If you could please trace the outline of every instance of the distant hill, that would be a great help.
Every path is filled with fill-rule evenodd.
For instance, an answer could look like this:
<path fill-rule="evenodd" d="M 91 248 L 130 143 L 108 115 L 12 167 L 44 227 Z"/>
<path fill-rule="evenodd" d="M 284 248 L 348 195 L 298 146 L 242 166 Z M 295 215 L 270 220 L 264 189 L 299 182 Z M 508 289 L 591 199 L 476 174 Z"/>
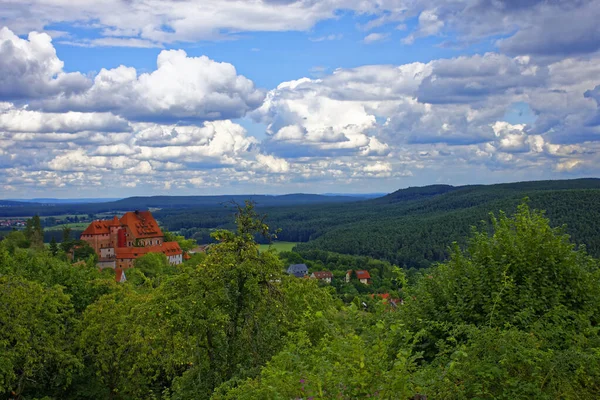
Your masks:
<path fill-rule="evenodd" d="M 36 203 L 52 205 L 61 204 L 78 204 L 99 203 L 103 203 L 116 201 L 122 198 L 70 198 L 66 199 L 48 198 L 33 198 L 31 199 L 8 199 L 8 200 L 17 202 L 22 203 Z"/>
<path fill-rule="evenodd" d="M 220 208 L 232 202 L 242 203 L 246 200 L 254 201 L 259 207 L 273 207 L 356 202 L 364 199 L 360 197 L 342 196 L 330 196 L 311 194 L 289 194 L 285 195 L 231 195 L 209 196 L 166 196 L 132 197 L 109 202 L 77 203 L 42 203 L 0 200 L 0 217 L 21 216 L 31 216 L 36 214 L 43 216 L 70 214 L 92 214 L 106 212 L 141 210 L 152 208 L 161 209 Z"/>
<path fill-rule="evenodd" d="M 573 180 L 522 182 L 491 185 L 471 185 L 463 186 L 435 185 L 402 189 L 379 198 L 340 204 L 315 204 L 258 208 L 259 212 L 267 214 L 267 223 L 273 230 L 282 228 L 277 240 L 293 242 L 306 242 L 297 247 L 302 251 L 324 250 L 355 255 L 364 255 L 387 260 L 402 266 L 422 268 L 448 257 L 448 247 L 455 241 L 464 244 L 472 226 L 483 220 L 489 220 L 489 213 L 503 211 L 513 213 L 520 202 L 527 196 L 532 208 L 546 210 L 553 226 L 567 225 L 567 231 L 576 243 L 587 245 L 589 253 L 600 256 L 600 179 L 579 179 Z M 169 229 L 204 242 L 210 240 L 210 234 L 214 228 L 233 228 L 232 209 L 183 209 L 170 208 L 154 212 L 155 216 Z"/>
<path fill-rule="evenodd" d="M 381 204 L 384 203 L 395 203 L 407 201 L 420 200 L 437 196 L 456 191 L 466 194 L 471 193 L 486 193 L 491 196 L 503 196 L 526 191 L 541 191 L 558 190 L 581 189 L 600 189 L 600 179 L 594 178 L 582 178 L 584 179 L 562 180 L 528 181 L 523 182 L 507 183 L 488 185 L 467 185 L 463 186 L 441 185 L 431 185 L 420 187 L 410 187 L 405 189 L 401 189 L 389 194 L 373 200 L 373 203 Z"/>
<path fill-rule="evenodd" d="M 18 201 L 10 200 L 0 200 L 0 207 L 16 207 L 25 206 L 26 204 L 22 202 Z"/>
<path fill-rule="evenodd" d="M 304 251 L 318 249 L 350 254 L 365 255 L 383 259 L 409 267 L 424 267 L 433 262 L 445 260 L 448 255 L 448 248 L 454 240 L 463 244 L 470 233 L 470 228 L 483 220 L 489 220 L 489 213 L 503 211 L 513 213 L 520 202 L 527 196 L 531 208 L 544 209 L 554 227 L 566 224 L 568 232 L 576 244 L 585 244 L 591 254 L 600 257 L 600 179 L 577 179 L 573 180 L 523 182 L 504 184 L 463 186 L 457 187 L 440 185 L 403 189 L 380 198 L 349 205 L 343 209 L 328 210 L 329 219 L 324 220 L 324 213 L 314 213 L 313 220 L 306 218 L 306 224 L 314 227 L 310 242 L 300 247 Z M 283 239 L 293 241 L 292 236 Z M 315 221 L 323 221 L 321 225 Z"/>

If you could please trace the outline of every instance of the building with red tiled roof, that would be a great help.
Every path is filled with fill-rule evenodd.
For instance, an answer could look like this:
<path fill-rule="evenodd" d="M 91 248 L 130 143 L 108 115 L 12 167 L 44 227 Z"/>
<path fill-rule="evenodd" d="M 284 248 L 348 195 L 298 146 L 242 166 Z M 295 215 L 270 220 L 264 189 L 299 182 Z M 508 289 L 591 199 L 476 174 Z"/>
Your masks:
<path fill-rule="evenodd" d="M 318 279 L 327 283 L 331 283 L 333 276 L 332 272 L 328 271 L 319 271 L 317 272 L 313 272 L 310 276 L 310 278 L 314 279 Z"/>
<path fill-rule="evenodd" d="M 366 285 L 370 284 L 371 282 L 371 278 L 369 272 L 365 270 L 358 270 L 354 271 L 352 270 L 348 270 L 346 274 L 346 282 L 350 282 L 353 271 L 355 275 L 360 282 Z"/>
<path fill-rule="evenodd" d="M 132 268 L 134 260 L 148 253 L 164 253 L 171 264 L 177 265 L 183 262 L 183 253 L 177 242 L 164 242 L 164 236 L 157 222 L 149 211 L 126 212 L 120 219 L 116 216 L 109 220 L 100 220 L 94 221 L 81 233 L 81 239 L 87 241 L 94 249 L 98 255 L 100 268 L 112 268 L 117 271 Z"/>
<path fill-rule="evenodd" d="M 367 285 L 371 283 L 371 278 L 369 272 L 365 270 L 356 270 L 355 273 L 360 282 Z"/>

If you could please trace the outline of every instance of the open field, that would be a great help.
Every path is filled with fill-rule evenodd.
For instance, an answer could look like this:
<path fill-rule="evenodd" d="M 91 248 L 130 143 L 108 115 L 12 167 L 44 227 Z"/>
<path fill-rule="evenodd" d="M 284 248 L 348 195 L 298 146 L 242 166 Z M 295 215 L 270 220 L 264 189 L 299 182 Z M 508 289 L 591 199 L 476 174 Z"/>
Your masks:
<path fill-rule="evenodd" d="M 65 227 L 68 227 L 74 230 L 84 230 L 91 223 L 87 222 L 81 222 L 77 223 L 69 223 L 57 225 L 50 227 L 45 228 L 46 231 L 52 231 L 61 230 Z"/>
<path fill-rule="evenodd" d="M 274 249 L 278 251 L 291 251 L 293 247 L 297 244 L 299 244 L 297 242 L 293 242 L 277 241 L 279 242 L 274 242 L 270 245 L 264 244 L 259 245 L 259 251 L 265 251 L 269 249 Z"/>

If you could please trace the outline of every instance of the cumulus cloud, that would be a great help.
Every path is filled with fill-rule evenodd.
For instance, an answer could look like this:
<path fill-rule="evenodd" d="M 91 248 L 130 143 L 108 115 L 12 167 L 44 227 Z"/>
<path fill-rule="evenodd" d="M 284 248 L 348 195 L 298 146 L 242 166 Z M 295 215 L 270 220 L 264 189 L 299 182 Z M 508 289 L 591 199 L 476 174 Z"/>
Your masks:
<path fill-rule="evenodd" d="M 600 17 L 600 7 L 596 1 L 578 1 L 568 2 L 558 2 L 553 6 L 548 5 L 539 7 L 536 13 L 532 14 L 528 24 L 523 24 L 522 28 L 513 35 L 498 42 L 499 48 L 504 52 L 511 54 L 527 54 L 545 56 L 561 55 L 568 56 L 592 53 L 600 49 L 600 26 L 597 22 Z"/>
<path fill-rule="evenodd" d="M 482 0 L 459 1 L 451 0 L 345 0 L 296 0 L 284 1 L 206 0 L 199 3 L 192 0 L 169 2 L 154 0 L 107 0 L 99 7 L 87 0 L 68 2 L 57 0 L 10 1 L 10 7 L 0 8 L 0 22 L 19 34 L 34 30 L 41 31 L 47 26 L 57 23 L 98 30 L 101 37 L 94 39 L 76 37 L 76 32 L 70 32 L 69 43 L 87 46 L 125 46 L 140 47 L 159 46 L 172 43 L 230 39 L 238 37 L 240 32 L 308 31 L 320 21 L 336 18 L 343 12 L 349 11 L 368 20 L 358 28 L 367 31 L 389 25 L 405 27 L 408 19 L 417 18 L 419 23 L 413 32 L 409 32 L 403 41 L 408 45 L 418 38 L 437 35 L 454 37 L 459 46 L 492 37 L 505 37 L 497 43 L 501 51 L 513 55 L 561 56 L 593 53 L 600 48 L 600 28 L 597 23 L 600 11 L 597 0 L 534 0 L 512 1 Z M 332 40 L 338 38 L 337 33 L 313 38 L 317 40 Z"/>
<path fill-rule="evenodd" d="M 404 38 L 402 41 L 405 44 L 412 44 L 416 38 L 421 37 L 425 37 L 429 36 L 434 35 L 441 31 L 444 25 L 444 21 L 440 19 L 436 13 L 436 10 L 427 9 L 423 11 L 419 14 L 418 21 L 418 26 L 417 30 L 413 33 Z"/>
<path fill-rule="evenodd" d="M 256 158 L 259 164 L 267 168 L 269 171 L 277 173 L 284 173 L 289 171 L 289 163 L 285 159 L 279 158 L 269 155 L 258 154 Z"/>
<path fill-rule="evenodd" d="M 485 55 L 463 56 L 457 58 L 432 61 L 432 74 L 426 78 L 419 88 L 418 97 L 419 101 L 427 103 L 470 103 L 495 95 L 509 93 L 517 94 L 527 88 L 542 85 L 547 77 L 547 70 L 534 64 L 526 57 L 511 58 L 497 53 L 486 53 Z"/>
<path fill-rule="evenodd" d="M 63 68 L 63 62 L 57 57 L 56 52 L 52 44 L 52 38 L 46 33 L 30 32 L 27 39 L 21 39 L 10 30 L 5 27 L 0 29 L 0 101 L 20 100 L 44 97 L 58 93 L 77 93 L 87 88 L 90 83 L 86 77 L 79 73 L 64 73 Z"/>
<path fill-rule="evenodd" d="M 111 70 L 102 69 L 95 78 L 92 86 L 86 91 L 79 93 L 65 93 L 41 102 L 31 104 L 47 111 L 93 111 L 112 112 L 132 120 L 143 121 L 174 121 L 183 120 L 190 121 L 221 120 L 243 116 L 248 111 L 260 105 L 264 96 L 262 91 L 255 88 L 252 81 L 238 74 L 234 66 L 228 63 L 216 62 L 205 56 L 197 57 L 188 57 L 185 51 L 181 50 L 161 51 L 157 59 L 157 69 L 150 73 L 138 74 L 134 68 L 122 66 Z"/>
<path fill-rule="evenodd" d="M 129 121 L 109 113 L 85 113 L 68 111 L 64 113 L 45 113 L 12 106 L 0 112 L 0 129 L 9 132 L 50 132 L 73 133 L 84 131 L 109 132 L 130 131 Z"/>
<path fill-rule="evenodd" d="M 108 182 L 115 187 L 151 188 L 158 191 L 223 187 L 256 192 L 259 188 L 310 189 L 312 185 L 361 185 L 367 182 L 387 182 L 392 187 L 451 179 L 451 183 L 472 181 L 473 168 L 482 168 L 491 181 L 556 177 L 552 174 L 571 176 L 599 170 L 600 160 L 600 59 L 581 51 L 565 58 L 540 57 L 541 53 L 505 50 L 512 55 L 490 53 L 399 65 L 373 65 L 320 72 L 318 79 L 305 78 L 284 82 L 265 94 L 228 64 L 174 50 L 160 52 L 155 71 L 143 73 L 126 66 L 103 70 L 78 90 L 65 84 L 63 67 L 47 37 L 25 40 L 11 35 L 10 43 L 29 49 L 18 54 L 33 54 L 18 72 L 40 86 L 21 90 L 21 100 L 11 99 L 0 104 L 0 187 L 42 188 L 99 187 Z M 442 34 L 449 29 L 464 29 L 463 36 L 481 37 L 505 29 L 498 25 L 487 30 L 469 30 L 447 15 L 453 4 L 443 3 L 412 11 L 421 16 L 418 35 Z M 477 0 L 470 12 L 528 16 L 534 10 L 544 10 L 552 4 L 533 1 L 517 4 L 492 2 L 488 11 L 476 9 L 485 2 Z M 266 126 L 267 138 L 261 141 L 249 134 L 243 126 L 229 119 L 247 115 Z M 136 34 L 135 28 L 126 29 L 113 27 L 104 32 L 109 39 Z M 515 104 L 525 104 L 531 115 L 521 121 L 519 116 L 507 115 Z M 520 16 L 514 22 L 526 26 Z"/>

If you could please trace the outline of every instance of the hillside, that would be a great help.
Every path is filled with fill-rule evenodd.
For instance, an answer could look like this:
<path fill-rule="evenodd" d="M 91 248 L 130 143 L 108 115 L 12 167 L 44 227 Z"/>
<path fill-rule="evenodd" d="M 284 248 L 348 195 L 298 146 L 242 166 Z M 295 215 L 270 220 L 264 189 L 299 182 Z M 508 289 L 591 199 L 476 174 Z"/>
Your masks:
<path fill-rule="evenodd" d="M 361 197 L 343 196 L 330 196 L 311 194 L 288 194 L 286 195 L 230 195 L 208 196 L 166 196 L 132 197 L 110 202 L 80 204 L 72 203 L 67 204 L 58 202 L 54 203 L 43 204 L 19 201 L 10 201 L 0 200 L 0 217 L 31 216 L 36 214 L 43 216 L 70 214 L 84 214 L 148 209 L 151 208 L 162 209 L 215 208 L 222 209 L 224 205 L 234 202 L 242 203 L 246 200 L 254 201 L 258 206 L 265 207 L 294 206 L 298 205 L 343 203 L 360 201 Z"/>
<path fill-rule="evenodd" d="M 577 244 L 586 244 L 593 255 L 600 255 L 600 228 L 595 221 L 600 221 L 600 179 L 579 179 L 575 180 L 525 182 L 511 184 L 455 186 L 440 185 L 403 189 L 380 198 L 344 204 L 311 205 L 288 207 L 257 207 L 260 211 L 267 214 L 267 223 L 274 229 L 280 228 L 279 239 L 292 242 L 309 242 L 297 247 L 301 251 L 319 249 L 349 254 L 370 256 L 406 266 L 419 268 L 446 259 L 448 246 L 454 241 L 463 243 L 473 225 L 489 218 L 489 213 L 503 210 L 509 213 L 514 211 L 523 198 L 529 197 L 531 207 L 545 210 L 555 226 L 567 224 L 567 231 Z M 194 237 L 203 243 L 209 240 L 212 228 L 231 228 L 231 210 L 220 209 L 206 210 L 189 209 L 185 210 L 171 209 L 158 211 L 155 215 L 170 230 L 179 231 L 188 237 Z"/>

